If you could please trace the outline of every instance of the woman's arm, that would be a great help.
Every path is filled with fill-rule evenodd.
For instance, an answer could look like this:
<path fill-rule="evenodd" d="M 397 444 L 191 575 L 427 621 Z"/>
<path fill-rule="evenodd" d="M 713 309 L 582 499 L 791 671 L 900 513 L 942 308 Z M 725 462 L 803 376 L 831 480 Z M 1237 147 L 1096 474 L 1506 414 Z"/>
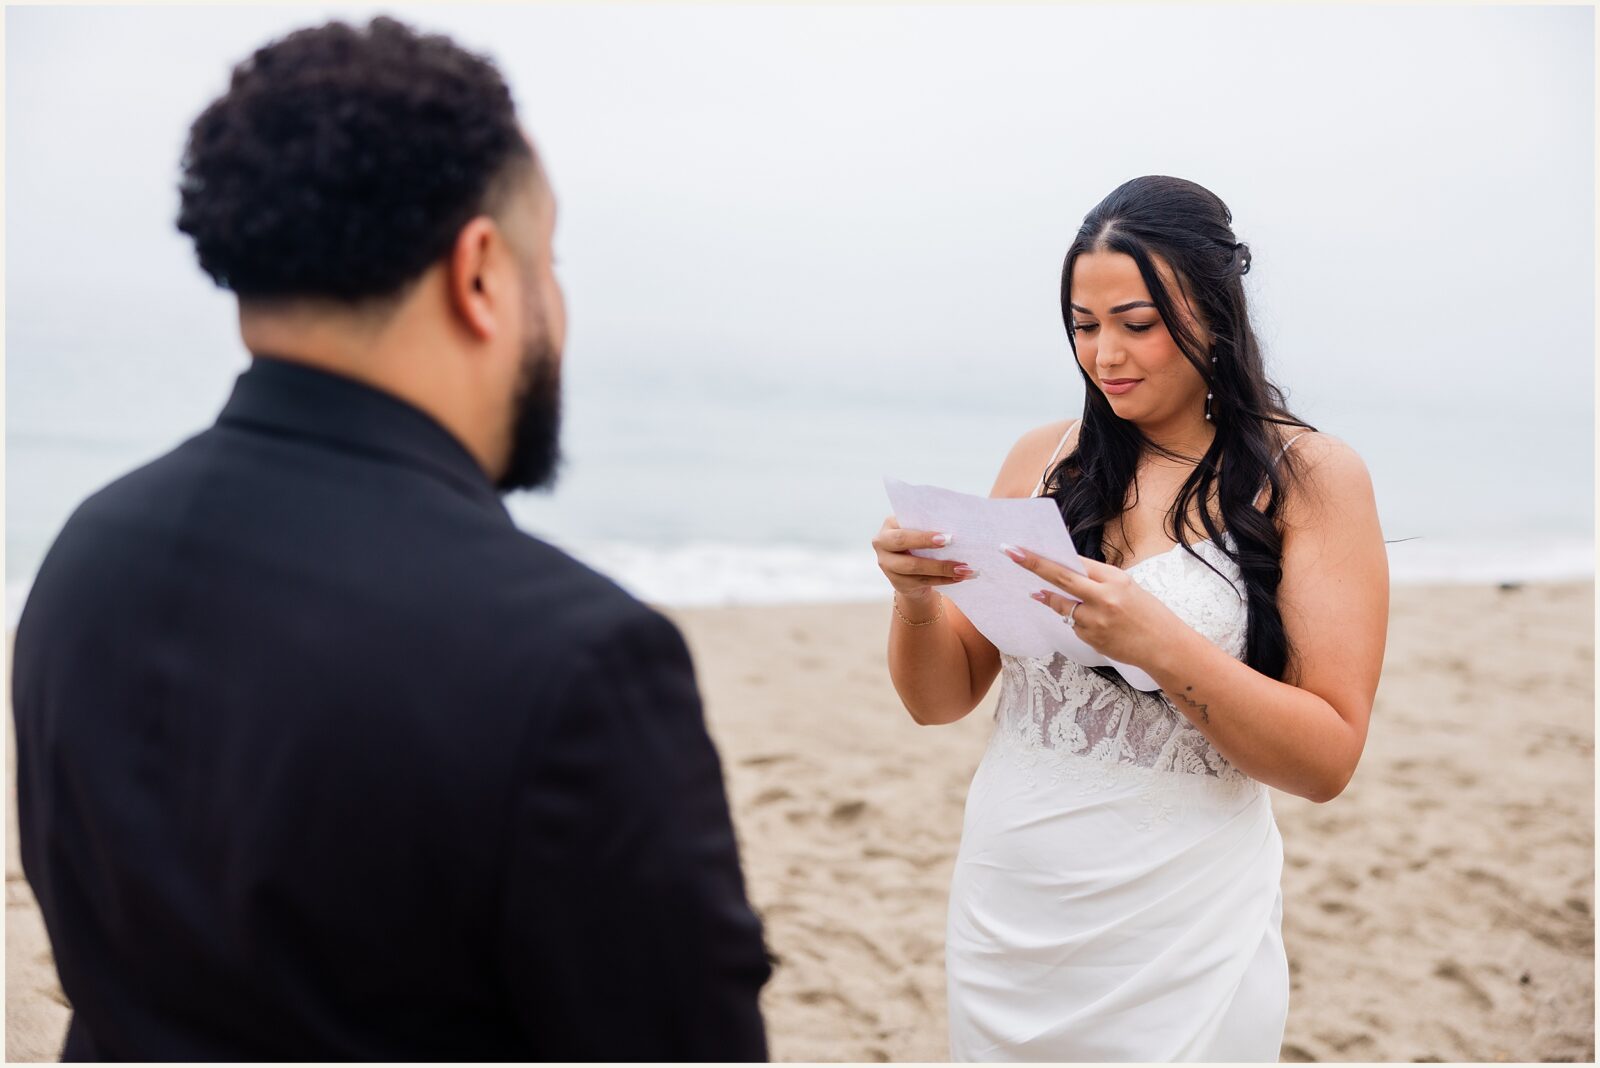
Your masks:
<path fill-rule="evenodd" d="M 896 585 L 896 615 L 891 615 L 888 648 L 888 669 L 897 692 L 914 721 L 926 725 L 953 723 L 971 712 L 983 699 L 999 672 L 1000 662 L 997 650 L 948 599 L 942 597 L 931 583 L 907 592 Z M 1007 456 L 989 496 L 993 497 L 1027 497 L 1059 441 L 1067 423 L 1058 423 L 1033 430 L 1020 439 Z M 896 555 L 927 544 L 921 532 L 901 531 L 891 518 L 874 542 L 886 574 L 895 582 Z"/>
<path fill-rule="evenodd" d="M 1075 613 L 1078 634 L 1104 654 L 1146 669 L 1172 703 L 1237 769 L 1270 786 L 1323 803 L 1344 790 L 1362 753 L 1384 653 L 1388 612 L 1388 567 L 1370 478 L 1360 458 L 1342 441 L 1308 434 L 1299 453 L 1303 475 L 1290 491 L 1282 513 L 1285 528 L 1279 603 L 1292 653 L 1287 683 L 1270 678 L 1228 655 L 1184 623 L 1118 569 L 1089 561 L 1087 580 L 1028 553 L 1024 564 L 1084 600 Z M 1051 605 L 1064 613 L 1072 603 L 1058 596 Z"/>
<path fill-rule="evenodd" d="M 1267 784 L 1321 803 L 1339 795 L 1352 777 L 1364 746 L 1386 642 L 1389 590 L 1388 564 L 1369 474 L 1358 455 L 1343 443 L 1320 434 L 1306 435 L 1299 457 L 1304 475 L 1290 491 L 1284 507 L 1283 576 L 1277 596 L 1292 654 L 1286 682 L 1270 679 L 1232 658 L 1185 626 L 1186 637 L 1152 654 L 1146 667 L 1172 702 L 1238 769 Z"/>
<path fill-rule="evenodd" d="M 906 709 L 919 725 L 937 725 L 955 722 L 974 709 L 998 673 L 998 654 L 954 604 L 934 591 L 924 604 L 914 604 L 905 595 L 897 593 L 897 608 L 911 623 L 922 623 L 924 618 L 937 621 L 914 627 L 898 616 L 891 616 L 888 649 L 890 677 Z"/>

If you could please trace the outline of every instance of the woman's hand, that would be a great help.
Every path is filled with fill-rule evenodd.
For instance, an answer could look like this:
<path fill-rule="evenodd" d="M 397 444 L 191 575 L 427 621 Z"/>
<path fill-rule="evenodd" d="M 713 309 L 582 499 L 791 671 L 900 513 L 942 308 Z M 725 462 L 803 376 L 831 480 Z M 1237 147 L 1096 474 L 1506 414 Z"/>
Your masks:
<path fill-rule="evenodd" d="M 1157 598 L 1134 582 L 1126 571 L 1100 561 L 1082 560 L 1088 575 L 1082 575 L 1062 565 L 1013 546 L 1002 546 L 1003 551 L 1021 566 L 1072 595 L 1067 597 L 1053 590 L 1042 590 L 1032 596 L 1070 620 L 1076 635 L 1102 655 L 1144 669 L 1154 653 L 1181 637 L 1188 626 Z"/>
<path fill-rule="evenodd" d="M 881 569 L 897 593 L 914 603 L 928 599 L 937 587 L 951 584 L 976 575 L 975 570 L 960 562 L 921 558 L 911 554 L 910 549 L 939 548 L 950 543 L 946 534 L 901 529 L 894 516 L 889 516 L 872 542 Z"/>

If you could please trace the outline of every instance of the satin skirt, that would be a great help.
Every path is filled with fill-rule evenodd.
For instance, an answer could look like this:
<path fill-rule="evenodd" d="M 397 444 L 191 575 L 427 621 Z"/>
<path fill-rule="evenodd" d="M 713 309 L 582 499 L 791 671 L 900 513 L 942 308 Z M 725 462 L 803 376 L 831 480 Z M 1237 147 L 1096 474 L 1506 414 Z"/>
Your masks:
<path fill-rule="evenodd" d="M 1246 789 L 1227 789 L 1205 776 L 1137 768 L 1117 769 L 1080 757 L 1083 775 L 1030 782 L 992 745 L 972 781 L 950 895 L 946 953 L 951 1060 L 961 1061 L 1278 1061 L 1287 1012 L 1289 977 L 1282 937 L 1282 843 L 1265 786 L 1248 780 Z M 1163 819 L 1150 821 L 1152 788 L 1163 796 Z"/>

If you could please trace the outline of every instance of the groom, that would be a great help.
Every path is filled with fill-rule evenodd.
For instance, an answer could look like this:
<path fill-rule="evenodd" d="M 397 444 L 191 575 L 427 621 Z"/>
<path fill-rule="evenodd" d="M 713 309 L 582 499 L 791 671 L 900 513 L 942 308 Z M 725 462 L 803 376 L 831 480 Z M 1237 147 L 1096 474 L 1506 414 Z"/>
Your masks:
<path fill-rule="evenodd" d="M 16 634 L 14 680 L 22 854 L 74 1012 L 64 1058 L 148 1060 L 761 1060 L 767 1053 L 756 997 L 769 972 L 759 921 L 747 904 L 717 756 L 705 729 L 689 656 L 674 625 L 597 574 L 513 526 L 498 494 L 548 484 L 555 468 L 564 305 L 551 263 L 555 199 L 496 68 L 449 42 L 380 18 L 361 29 L 336 23 L 295 33 L 256 52 L 193 126 L 184 158 L 180 220 L 209 276 L 238 295 L 242 340 L 254 358 L 213 427 L 89 498 L 65 526 L 41 569 Z"/>

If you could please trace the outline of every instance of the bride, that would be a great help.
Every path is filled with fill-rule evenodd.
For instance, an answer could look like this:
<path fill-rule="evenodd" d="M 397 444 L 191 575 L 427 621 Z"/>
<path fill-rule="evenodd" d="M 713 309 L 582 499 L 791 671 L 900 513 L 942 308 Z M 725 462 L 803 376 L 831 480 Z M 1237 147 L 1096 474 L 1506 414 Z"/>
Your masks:
<path fill-rule="evenodd" d="M 1087 389 L 1082 416 L 1024 434 L 1001 466 L 992 497 L 1049 496 L 1058 504 L 1088 575 L 1009 545 L 1006 554 L 1041 580 L 1037 597 L 1098 652 L 1145 670 L 1162 688 L 1154 694 L 1134 690 L 1111 669 L 1000 654 L 938 590 L 976 574 L 968 564 L 919 558 L 909 550 L 947 544 L 943 534 L 901 529 L 891 516 L 873 542 L 895 594 L 887 658 L 894 685 L 917 723 L 946 724 L 967 715 L 1001 676 L 995 731 L 971 785 L 951 888 L 946 955 L 952 1060 L 1278 1060 L 1290 984 L 1281 931 L 1282 846 L 1267 787 L 1326 803 L 1348 784 L 1362 751 L 1383 656 L 1388 604 L 1387 562 L 1368 473 L 1355 452 L 1294 417 L 1265 373 L 1241 282 L 1251 263 L 1221 199 L 1188 180 L 1145 176 L 1118 187 L 1087 216 L 1064 261 L 1062 315 Z"/>

